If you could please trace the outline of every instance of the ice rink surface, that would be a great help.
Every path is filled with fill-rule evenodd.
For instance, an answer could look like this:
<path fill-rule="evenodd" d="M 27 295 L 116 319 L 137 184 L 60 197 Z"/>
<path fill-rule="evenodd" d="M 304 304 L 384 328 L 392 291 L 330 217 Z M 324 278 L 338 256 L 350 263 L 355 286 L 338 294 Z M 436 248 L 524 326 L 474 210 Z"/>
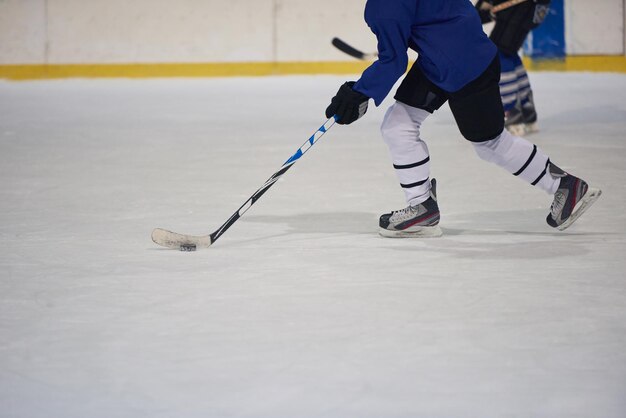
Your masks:
<path fill-rule="evenodd" d="M 154 226 L 196 235 L 214 232 L 325 120 L 323 112 L 344 76 L 203 79 L 0 82 L 0 416 L 4 418 L 327 417 L 625 417 L 626 413 L 626 80 L 625 74 L 531 73 L 542 131 L 528 138 L 547 152 L 555 163 L 603 190 L 602 198 L 566 232 L 554 231 L 544 223 L 552 197 L 478 158 L 458 132 L 447 104 L 424 124 L 422 133 L 431 150 L 433 176 L 437 178 L 444 237 L 426 240 L 393 240 L 377 236 L 378 215 L 405 205 L 378 128 L 390 99 L 350 127 L 335 126 L 238 222 L 208 250 L 186 253 L 161 249 L 149 240 Z"/>

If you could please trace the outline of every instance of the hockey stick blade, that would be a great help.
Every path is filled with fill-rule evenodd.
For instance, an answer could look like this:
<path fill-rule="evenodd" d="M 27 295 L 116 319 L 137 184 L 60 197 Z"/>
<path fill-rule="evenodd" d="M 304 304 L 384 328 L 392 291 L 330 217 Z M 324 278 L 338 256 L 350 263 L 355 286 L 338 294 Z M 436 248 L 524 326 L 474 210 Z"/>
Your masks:
<path fill-rule="evenodd" d="M 353 47 L 342 40 L 336 37 L 331 40 L 332 45 L 341 51 L 348 55 L 360 60 L 374 60 L 377 58 L 377 54 L 373 53 L 368 54 L 361 51 Z"/>
<path fill-rule="evenodd" d="M 211 235 L 201 236 L 185 235 L 159 228 L 153 229 L 152 236 L 151 236 L 154 243 L 167 248 L 183 251 L 194 251 L 197 249 L 201 249 L 208 248 L 212 243 Z"/>
<path fill-rule="evenodd" d="M 194 251 L 197 249 L 208 248 L 239 219 L 249 210 L 251 206 L 263 196 L 267 190 L 273 186 L 335 123 L 338 118 L 335 114 L 325 122 L 274 174 L 251 196 L 241 205 L 237 211 L 216 230 L 212 234 L 199 236 L 185 235 L 159 228 L 154 229 L 152 233 L 152 240 L 157 244 L 167 248 L 183 251 Z"/>

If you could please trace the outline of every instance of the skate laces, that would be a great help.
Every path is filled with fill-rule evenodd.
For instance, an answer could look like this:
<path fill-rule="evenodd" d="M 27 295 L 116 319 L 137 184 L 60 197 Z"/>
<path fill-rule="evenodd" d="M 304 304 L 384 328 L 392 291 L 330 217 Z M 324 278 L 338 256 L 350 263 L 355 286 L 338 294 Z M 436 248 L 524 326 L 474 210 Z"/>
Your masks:
<path fill-rule="evenodd" d="M 401 222 L 409 219 L 415 216 L 415 215 L 418 211 L 418 206 L 412 207 L 414 206 L 409 206 L 405 208 L 397 211 L 393 211 L 391 216 L 390 219 L 391 222 Z"/>
<path fill-rule="evenodd" d="M 566 195 L 563 191 L 559 190 L 555 193 L 553 202 L 551 206 L 551 215 L 553 219 L 557 219 L 557 217 L 561 214 L 566 202 Z"/>

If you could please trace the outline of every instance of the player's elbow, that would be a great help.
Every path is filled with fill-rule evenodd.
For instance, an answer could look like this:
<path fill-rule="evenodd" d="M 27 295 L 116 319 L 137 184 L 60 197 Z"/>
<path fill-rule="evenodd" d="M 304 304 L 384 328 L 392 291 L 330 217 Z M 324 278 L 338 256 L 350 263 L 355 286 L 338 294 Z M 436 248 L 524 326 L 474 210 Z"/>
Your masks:
<path fill-rule="evenodd" d="M 395 69 L 397 78 L 399 78 L 407 71 L 408 63 L 408 57 L 406 54 L 399 56 L 396 62 L 396 67 Z"/>
<path fill-rule="evenodd" d="M 405 54 L 389 54 L 388 56 L 384 56 L 380 57 L 379 61 L 388 68 L 390 73 L 392 73 L 396 80 L 399 78 L 406 72 L 408 64 L 408 57 L 405 52 Z"/>

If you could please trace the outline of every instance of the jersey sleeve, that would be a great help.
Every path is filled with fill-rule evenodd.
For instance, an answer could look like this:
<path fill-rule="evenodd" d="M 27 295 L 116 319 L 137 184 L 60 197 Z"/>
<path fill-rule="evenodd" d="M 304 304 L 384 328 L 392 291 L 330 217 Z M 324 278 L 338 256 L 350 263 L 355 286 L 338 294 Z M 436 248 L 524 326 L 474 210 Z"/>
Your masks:
<path fill-rule="evenodd" d="M 356 90 L 373 99 L 377 106 L 381 104 L 396 82 L 406 71 L 408 64 L 408 57 L 407 53 L 409 40 L 411 35 L 411 24 L 409 19 L 388 17 L 381 18 L 377 17 L 368 18 L 366 13 L 366 20 L 372 31 L 376 35 L 378 42 L 378 60 L 365 70 L 353 87 Z"/>

